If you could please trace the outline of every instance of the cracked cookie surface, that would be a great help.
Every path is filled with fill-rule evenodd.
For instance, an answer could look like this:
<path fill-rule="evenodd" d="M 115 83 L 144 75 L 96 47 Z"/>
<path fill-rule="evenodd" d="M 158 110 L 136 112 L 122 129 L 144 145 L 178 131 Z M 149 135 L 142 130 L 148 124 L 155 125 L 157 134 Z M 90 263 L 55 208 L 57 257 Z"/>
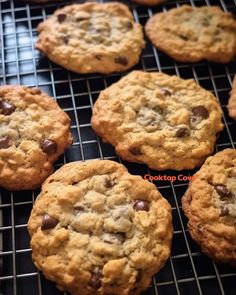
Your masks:
<path fill-rule="evenodd" d="M 53 164 L 57 159 L 72 142 L 72 138 L 70 132 L 70 119 L 52 98 L 43 93 L 38 89 L 12 85 L 10 86 L 0 86 L 0 186 L 12 190 L 17 190 L 32 189 L 40 186 L 47 176 L 51 174 L 53 169 Z"/>
<path fill-rule="evenodd" d="M 200 245 L 203 252 L 207 255 L 219 262 L 226 262 L 236 266 L 236 247 L 235 243 L 236 237 L 236 150 L 230 149 L 226 149 L 208 158 L 200 170 L 196 173 L 185 194 L 182 200 L 182 207 L 188 219 L 188 228 L 193 239 Z"/>
<path fill-rule="evenodd" d="M 79 295 L 83 289 L 83 295 L 107 294 L 120 295 L 137 295 L 149 286 L 152 275 L 158 271 L 164 265 L 170 254 L 170 247 L 172 236 L 172 227 L 171 208 L 167 201 L 163 198 L 154 185 L 144 180 L 139 176 L 130 175 L 124 166 L 115 162 L 106 160 L 92 160 L 85 162 L 74 162 L 65 165 L 48 178 L 42 186 L 42 190 L 36 201 L 28 223 L 28 229 L 31 236 L 32 257 L 36 265 L 45 275 L 49 279 L 56 282 L 60 289 L 69 291 L 72 295 Z"/>
<path fill-rule="evenodd" d="M 135 23 L 131 13 L 126 5 L 114 2 L 112 3 L 90 3 L 69 5 L 57 10 L 52 16 L 38 26 L 39 36 L 38 40 L 36 44 L 36 48 L 43 52 L 50 59 L 56 63 L 70 70 L 81 73 L 92 73 L 96 72 L 103 73 L 108 73 L 124 71 L 130 68 L 139 61 L 139 57 L 144 46 L 143 34 L 141 24 Z"/>
<path fill-rule="evenodd" d="M 145 30 L 148 37 L 155 46 L 177 61 L 186 62 L 196 62 L 204 59 L 220 63 L 227 63 L 235 57 L 236 53 L 236 21 L 231 13 L 224 13 L 219 7 L 215 6 L 191 7 L 191 6 L 184 5 L 178 8 L 174 8 L 166 12 L 156 14 L 148 20 L 145 26 Z"/>
<path fill-rule="evenodd" d="M 234 79 L 232 85 L 232 89 L 230 93 L 230 97 L 229 98 L 227 107 L 228 109 L 229 116 L 233 118 L 235 121 L 236 119 L 236 76 L 235 74 Z"/>
<path fill-rule="evenodd" d="M 91 123 L 95 132 L 105 140 L 114 146 L 119 156 L 126 160 L 136 162 L 145 163 L 151 168 L 159 170 L 170 169 L 182 170 L 183 169 L 191 169 L 201 164 L 208 155 L 213 152 L 216 135 L 223 127 L 221 120 L 222 113 L 218 102 L 211 92 L 205 90 L 199 86 L 192 80 L 184 80 L 176 76 L 171 76 L 161 73 L 156 72 L 150 73 L 139 71 L 134 71 L 101 92 L 94 106 Z"/>

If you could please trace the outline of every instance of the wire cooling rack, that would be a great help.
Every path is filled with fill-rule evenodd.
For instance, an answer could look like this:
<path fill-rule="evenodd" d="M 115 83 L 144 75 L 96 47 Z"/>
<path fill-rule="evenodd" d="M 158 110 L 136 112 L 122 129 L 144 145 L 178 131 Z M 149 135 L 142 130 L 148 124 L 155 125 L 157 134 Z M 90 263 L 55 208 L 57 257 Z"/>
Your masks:
<path fill-rule="evenodd" d="M 90 122 L 92 106 L 100 91 L 111 84 L 119 80 L 122 74 L 102 75 L 81 75 L 69 72 L 54 64 L 44 57 L 33 47 L 37 36 L 36 27 L 43 20 L 47 18 L 55 9 L 69 1 L 40 5 L 27 4 L 20 0 L 0 0 L 0 84 L 21 84 L 29 86 L 37 86 L 55 98 L 60 106 L 68 113 L 72 122 L 71 128 L 74 138 L 73 146 L 56 162 L 56 168 L 67 162 L 97 158 L 102 158 L 118 160 L 113 148 L 109 144 L 105 144 L 96 136 L 91 127 Z M 176 181 L 172 182 L 166 181 L 156 181 L 155 183 L 162 194 L 171 203 L 173 211 L 174 233 L 172 254 L 165 266 L 153 279 L 152 284 L 144 295 L 182 295 L 215 294 L 236 295 L 236 270 L 226 265 L 218 265 L 201 253 L 200 249 L 192 240 L 186 228 L 186 219 L 183 214 L 180 200 L 187 187 L 187 181 Z M 11 192 L 1 189 L 0 218 L 2 218 L 0 225 L 0 295 L 58 295 L 63 293 L 57 290 L 54 284 L 48 281 L 37 271 L 31 260 L 31 251 L 29 247 L 29 238 L 26 227 L 32 205 L 39 191 Z M 236 72 L 236 60 L 226 65 L 222 65 L 205 62 L 192 64 L 175 62 L 157 50 L 147 40 L 147 45 L 142 55 L 140 62 L 135 68 L 150 71 L 158 70 L 170 74 L 176 74 L 183 78 L 193 78 L 203 87 L 213 92 L 220 101 L 224 114 L 224 121 L 225 127 L 217 141 L 216 151 L 231 147 L 235 148 L 236 140 L 236 123 L 228 117 L 226 106 L 233 76 Z M 184 4 L 189 4 L 194 6 L 209 5 L 219 5 L 223 10 L 232 12 L 236 15 L 236 0 L 172 0 L 163 5 L 149 8 L 126 1 L 134 15 L 136 21 L 144 25 L 148 18 L 157 12 Z M 132 174 L 144 174 L 178 176 L 177 172 L 171 171 L 158 172 L 150 170 L 144 165 L 123 162 Z M 191 175 L 196 171 L 182 171 L 182 175 Z"/>

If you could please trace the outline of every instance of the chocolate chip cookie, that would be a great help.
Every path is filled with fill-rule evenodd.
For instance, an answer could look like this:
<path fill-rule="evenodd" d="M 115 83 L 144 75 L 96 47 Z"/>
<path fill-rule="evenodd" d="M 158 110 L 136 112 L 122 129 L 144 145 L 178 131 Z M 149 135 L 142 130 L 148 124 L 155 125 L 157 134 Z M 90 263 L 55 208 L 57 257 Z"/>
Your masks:
<path fill-rule="evenodd" d="M 196 62 L 204 59 L 220 63 L 226 63 L 233 59 L 236 54 L 236 21 L 231 13 L 225 13 L 218 7 L 213 6 L 193 7 L 186 5 L 184 5 L 178 8 L 174 8 L 166 12 L 156 14 L 148 20 L 145 27 L 146 33 L 153 44 L 158 48 L 177 61 L 186 62 Z"/>
<path fill-rule="evenodd" d="M 188 219 L 188 229 L 193 239 L 200 244 L 202 251 L 207 255 L 219 262 L 226 262 L 236 266 L 236 246 L 235 242 L 236 238 L 236 150 L 230 149 L 226 149 L 210 157 L 209 157 L 199 171 L 195 175 L 186 192 L 182 200 L 182 205 L 184 212 Z"/>
<path fill-rule="evenodd" d="M 232 89 L 230 93 L 230 99 L 229 97 L 227 108 L 228 108 L 229 116 L 233 118 L 235 121 L 236 119 L 236 76 L 234 76 L 234 79 L 232 85 Z"/>
<path fill-rule="evenodd" d="M 66 114 L 62 111 L 54 100 L 38 89 L 12 85 L 10 86 L 0 86 L 0 186 L 10 190 L 19 190 L 32 189 L 37 187 L 52 173 L 53 167 L 53 163 L 73 141 L 70 132 L 70 120 Z"/>
<path fill-rule="evenodd" d="M 211 92 L 205 90 L 199 86 L 192 80 L 184 80 L 176 76 L 171 76 L 161 73 L 155 72 L 151 73 L 139 71 L 133 71 L 116 83 L 101 92 L 94 106 L 92 118 L 92 126 L 96 133 L 114 146 L 118 155 L 127 161 L 145 163 L 151 168 L 159 170 L 172 169 L 178 170 L 187 169 L 191 169 L 201 164 L 207 156 L 213 152 L 217 133 L 222 130 L 223 126 L 221 122 L 222 111 L 218 102 Z"/>
<path fill-rule="evenodd" d="M 48 178 L 44 183 L 40 194 L 33 209 L 28 223 L 28 227 L 31 237 L 32 257 L 35 264 L 44 274 L 47 278 L 57 283 L 59 289 L 68 291 L 74 295 L 82 294 L 87 295 L 103 294 L 124 295 L 137 295 L 149 286 L 152 275 L 157 272 L 164 265 L 170 254 L 170 247 L 172 236 L 172 222 L 170 205 L 161 195 L 153 184 L 143 180 L 141 176 L 131 176 L 124 166 L 115 162 L 106 160 L 92 160 L 85 162 L 74 162 L 65 165 Z"/>
<path fill-rule="evenodd" d="M 145 5 L 151 6 L 161 4 L 167 1 L 168 0 L 133 0 L 134 2 Z"/>
<path fill-rule="evenodd" d="M 92 73 L 96 72 L 103 73 L 108 73 L 124 71 L 130 68 L 138 62 L 144 44 L 142 28 L 140 24 L 134 22 L 133 16 L 126 5 L 114 2 L 112 3 L 90 3 L 69 5 L 56 11 L 49 19 L 38 25 L 39 38 L 36 44 L 36 48 L 43 52 L 51 60 L 67 69 L 80 73 Z"/>

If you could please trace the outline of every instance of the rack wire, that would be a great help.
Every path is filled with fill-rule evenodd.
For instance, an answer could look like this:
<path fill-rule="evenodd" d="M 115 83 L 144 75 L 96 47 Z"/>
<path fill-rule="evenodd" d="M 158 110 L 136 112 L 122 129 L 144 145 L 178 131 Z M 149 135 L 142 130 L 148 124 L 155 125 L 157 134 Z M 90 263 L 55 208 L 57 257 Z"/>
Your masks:
<path fill-rule="evenodd" d="M 74 139 L 74 143 L 56 163 L 56 169 L 67 162 L 97 158 L 119 160 L 111 146 L 102 142 L 94 133 L 90 124 L 92 106 L 102 89 L 119 80 L 125 73 L 108 75 L 81 75 L 70 72 L 52 63 L 33 47 L 37 36 L 36 26 L 47 17 L 58 7 L 72 2 L 70 1 L 55 2 L 42 5 L 31 4 L 18 0 L 0 0 L 0 84 L 20 84 L 38 87 L 56 99 L 58 103 L 68 114 L 72 120 L 71 129 Z M 202 294 L 227 295 L 236 294 L 236 270 L 226 265 L 217 264 L 201 253 L 200 249 L 192 240 L 186 227 L 186 219 L 183 214 L 180 200 L 187 187 L 187 181 L 180 181 L 170 182 L 156 181 L 155 183 L 162 194 L 170 202 L 173 211 L 174 233 L 172 254 L 165 267 L 153 278 L 152 285 L 143 295 L 183 295 L 190 294 L 195 295 Z M 33 203 L 39 191 L 10 192 L 0 188 L 1 197 L 0 202 L 0 295 L 48 295 L 64 294 L 56 289 L 54 283 L 47 281 L 32 263 L 27 230 L 27 223 Z M 223 121 L 226 126 L 217 141 L 216 151 L 230 147 L 235 149 L 236 139 L 236 124 L 228 115 L 226 107 L 233 76 L 236 72 L 236 59 L 226 65 L 221 65 L 208 62 L 201 62 L 192 64 L 175 62 L 164 54 L 156 49 L 148 41 L 142 55 L 140 62 L 135 68 L 147 71 L 162 71 L 168 74 L 176 74 L 183 78 L 191 78 L 208 90 L 213 92 L 220 101 L 224 114 Z M 236 0 L 169 0 L 165 4 L 150 8 L 125 1 L 132 11 L 136 21 L 144 25 L 149 17 L 155 13 L 185 4 L 196 6 L 209 5 L 218 5 L 225 11 L 230 11 L 236 15 Z M 122 162 L 132 174 L 171 175 L 178 175 L 173 171 L 166 171 L 162 172 L 150 170 L 144 165 Z M 191 175 L 196 171 L 182 171 L 183 175 Z"/>

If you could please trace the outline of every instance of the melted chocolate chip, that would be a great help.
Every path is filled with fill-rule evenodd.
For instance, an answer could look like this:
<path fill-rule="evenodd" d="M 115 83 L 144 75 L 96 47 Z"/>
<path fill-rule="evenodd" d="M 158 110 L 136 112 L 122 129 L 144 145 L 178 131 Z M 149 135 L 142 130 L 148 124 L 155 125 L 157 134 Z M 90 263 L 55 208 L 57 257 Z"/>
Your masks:
<path fill-rule="evenodd" d="M 189 129 L 185 128 L 180 128 L 178 131 L 177 129 L 176 136 L 181 138 L 186 137 L 187 137 L 191 134 L 190 133 Z"/>
<path fill-rule="evenodd" d="M 102 59 L 102 55 L 98 54 L 96 56 L 95 54 L 95 58 L 98 60 L 101 60 Z"/>
<path fill-rule="evenodd" d="M 220 210 L 220 216 L 225 216 L 229 215 L 229 210 L 227 206 L 225 204 Z"/>
<path fill-rule="evenodd" d="M 12 104 L 6 101 L 1 100 L 0 103 L 0 114 L 7 115 L 5 116 L 10 115 L 15 111 L 16 107 Z"/>
<path fill-rule="evenodd" d="M 126 57 L 118 56 L 120 57 L 116 57 L 114 60 L 115 63 L 120 64 L 125 66 L 128 65 L 128 61 Z"/>
<path fill-rule="evenodd" d="M 209 117 L 209 113 L 207 109 L 203 106 L 196 106 L 198 107 L 194 107 L 192 110 L 193 116 L 196 117 L 203 119 L 207 119 Z"/>
<path fill-rule="evenodd" d="M 41 230 L 45 230 L 54 228 L 58 223 L 58 220 L 54 218 L 47 214 L 46 213 L 43 217 L 42 225 L 41 226 Z"/>
<path fill-rule="evenodd" d="M 84 211 L 84 207 L 80 205 L 76 205 L 75 203 L 74 208 L 75 210 L 79 212 L 80 212 Z"/>
<path fill-rule="evenodd" d="M 11 145 L 11 139 L 7 136 L 0 138 L 0 149 L 6 149 L 10 147 Z"/>
<path fill-rule="evenodd" d="M 62 13 L 61 13 L 57 15 L 57 19 L 59 23 L 62 23 L 66 18 L 66 14 Z"/>
<path fill-rule="evenodd" d="M 104 185 L 105 185 L 106 188 L 111 188 L 113 185 L 113 183 L 110 178 L 106 178 L 105 181 Z"/>
<path fill-rule="evenodd" d="M 74 206 L 74 212 L 77 217 L 85 212 L 85 208 L 79 203 L 76 203 Z"/>
<path fill-rule="evenodd" d="M 132 22 L 127 22 L 126 26 L 128 30 L 129 29 L 132 29 L 133 27 L 133 26 Z"/>
<path fill-rule="evenodd" d="M 63 36 L 63 38 L 62 39 L 65 44 L 68 44 L 69 42 L 69 37 L 67 36 Z"/>
<path fill-rule="evenodd" d="M 171 92 L 167 89 L 165 88 L 161 88 L 160 91 L 163 95 L 167 96 L 171 96 Z"/>
<path fill-rule="evenodd" d="M 96 289 L 99 289 L 101 286 L 101 280 L 102 276 L 101 272 L 95 272 L 97 273 L 92 273 L 92 274 L 89 284 L 90 286 Z"/>
<path fill-rule="evenodd" d="M 227 197 L 225 198 L 227 198 L 231 196 L 231 193 L 229 189 L 224 185 L 215 185 L 214 187 L 218 194 L 223 198 Z"/>
<path fill-rule="evenodd" d="M 47 139 L 46 139 L 42 141 L 41 146 L 41 147 L 43 151 L 44 152 L 50 155 L 55 153 L 57 149 L 57 145 L 54 141 Z"/>
<path fill-rule="evenodd" d="M 149 211 L 149 203 L 146 201 L 142 200 L 138 200 L 134 202 L 133 208 L 137 211 Z"/>
<path fill-rule="evenodd" d="M 188 37 L 180 34 L 179 36 L 182 40 L 187 41 L 189 40 Z"/>
<path fill-rule="evenodd" d="M 129 150 L 131 154 L 135 155 L 136 156 L 142 155 L 142 153 L 139 147 L 134 147 Z"/>

